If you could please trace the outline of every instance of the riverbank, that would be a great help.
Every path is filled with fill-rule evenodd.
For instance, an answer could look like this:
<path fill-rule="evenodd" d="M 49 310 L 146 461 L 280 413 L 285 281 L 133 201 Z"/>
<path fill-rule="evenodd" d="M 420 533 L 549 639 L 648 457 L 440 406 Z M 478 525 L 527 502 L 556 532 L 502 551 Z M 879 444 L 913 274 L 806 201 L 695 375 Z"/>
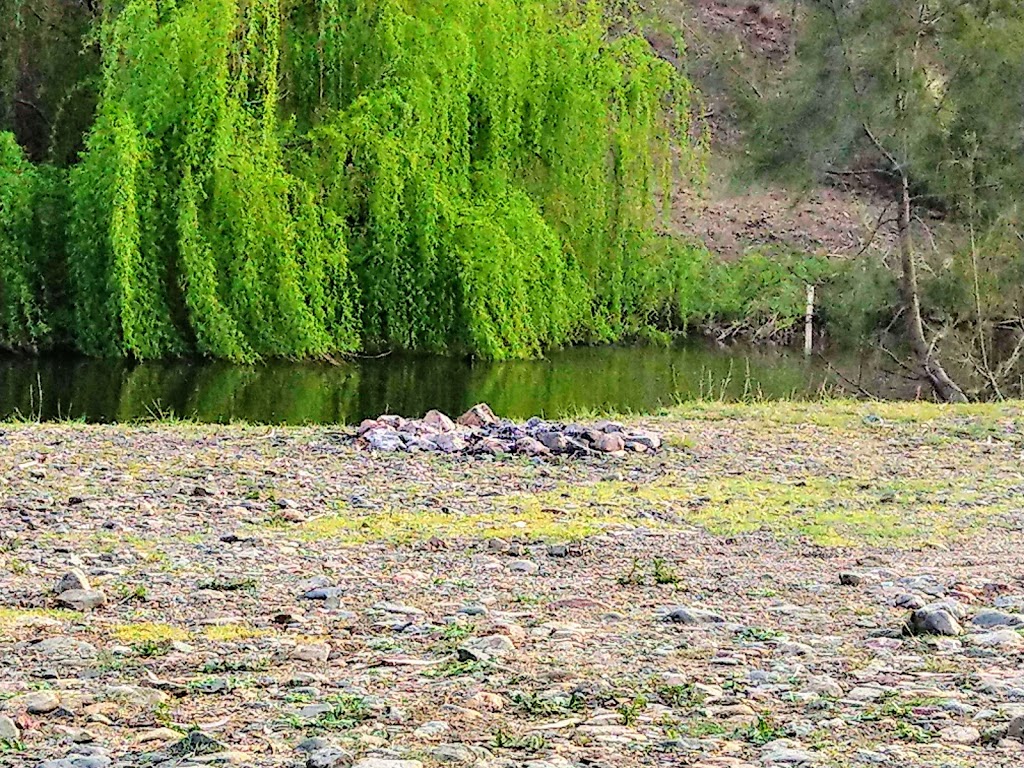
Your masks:
<path fill-rule="evenodd" d="M 340 427 L 280 428 L 157 423 L 140 425 L 0 424 L 0 686 L 2 765 L 36 766 L 40 761 L 90 754 L 99 761 L 58 765 L 200 765 L 214 761 L 257 766 L 347 765 L 350 756 L 487 766 L 681 765 L 729 768 L 772 765 L 1019 766 L 1024 743 L 1005 734 L 1014 717 L 1024 713 L 1024 642 L 1014 615 L 1024 613 L 1023 405 L 837 404 L 696 405 L 628 423 L 661 434 L 665 445 L 658 455 L 539 460 L 373 454 L 340 439 Z M 909 606 L 941 599 L 955 600 L 962 635 L 903 636 Z M 83 613 L 58 604 L 52 591 L 57 579 L 77 566 L 106 603 Z"/>

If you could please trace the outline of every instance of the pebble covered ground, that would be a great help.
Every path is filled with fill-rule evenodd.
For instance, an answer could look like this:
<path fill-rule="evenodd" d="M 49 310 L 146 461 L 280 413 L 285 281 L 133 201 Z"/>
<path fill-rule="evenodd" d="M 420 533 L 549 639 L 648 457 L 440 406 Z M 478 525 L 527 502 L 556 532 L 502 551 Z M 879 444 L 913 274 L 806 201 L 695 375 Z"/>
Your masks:
<path fill-rule="evenodd" d="M 387 454 L 366 450 L 341 427 L 280 428 L 181 424 L 114 426 L 0 424 L 0 765 L 56 768 L 225 765 L 390 768 L 449 766 L 567 768 L 655 765 L 712 768 L 855 766 L 1007 768 L 1024 764 L 1024 422 L 1019 404 L 960 408 L 844 402 L 822 404 L 702 405 L 625 422 L 665 440 L 658 453 L 554 457 Z"/>

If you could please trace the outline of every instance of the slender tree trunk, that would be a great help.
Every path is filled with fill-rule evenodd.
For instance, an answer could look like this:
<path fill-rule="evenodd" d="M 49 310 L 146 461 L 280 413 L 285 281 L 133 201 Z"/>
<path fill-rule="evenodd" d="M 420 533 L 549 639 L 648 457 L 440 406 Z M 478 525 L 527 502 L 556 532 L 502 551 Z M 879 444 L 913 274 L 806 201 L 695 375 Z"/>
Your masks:
<path fill-rule="evenodd" d="M 907 309 L 906 313 L 908 336 L 915 362 L 938 396 L 943 402 L 958 403 L 967 402 L 967 398 L 962 390 L 947 374 L 939 361 L 934 357 L 925 335 L 921 311 L 915 260 L 911 232 L 911 203 L 908 176 L 900 170 L 901 194 L 899 217 L 899 244 L 902 272 L 901 289 L 903 301 Z"/>

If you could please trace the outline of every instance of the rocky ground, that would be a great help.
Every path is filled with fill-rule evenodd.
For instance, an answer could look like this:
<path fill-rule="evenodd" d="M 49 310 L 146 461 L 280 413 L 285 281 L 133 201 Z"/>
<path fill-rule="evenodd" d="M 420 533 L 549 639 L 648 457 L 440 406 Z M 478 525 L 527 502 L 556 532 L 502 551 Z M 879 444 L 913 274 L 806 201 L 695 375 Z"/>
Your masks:
<path fill-rule="evenodd" d="M 596 766 L 934 766 L 1009 767 L 1024 763 L 1024 558 L 1024 489 L 1021 406 L 835 405 L 700 406 L 626 424 L 663 435 L 659 453 L 562 457 L 409 455 L 368 452 L 337 428 L 278 429 L 177 424 L 143 426 L 0 425 L 0 765 L 60 768 L 221 765 L 404 768 L 439 765 L 569 767 Z"/>

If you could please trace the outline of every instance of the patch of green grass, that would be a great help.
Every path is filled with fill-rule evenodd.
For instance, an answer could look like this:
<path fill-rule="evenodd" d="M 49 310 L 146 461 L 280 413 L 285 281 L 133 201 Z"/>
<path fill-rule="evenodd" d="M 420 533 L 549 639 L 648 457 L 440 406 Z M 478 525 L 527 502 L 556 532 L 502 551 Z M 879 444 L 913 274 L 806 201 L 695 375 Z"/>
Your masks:
<path fill-rule="evenodd" d="M 690 719 L 673 727 L 666 730 L 666 735 L 670 738 L 700 738 L 725 735 L 727 731 L 722 725 L 712 720 L 711 719 Z"/>
<path fill-rule="evenodd" d="M 634 557 L 629 570 L 619 575 L 615 581 L 621 586 L 629 586 L 633 585 L 638 586 L 645 584 L 645 574 L 639 558 Z"/>
<path fill-rule="evenodd" d="M 138 643 L 133 643 L 131 647 L 135 655 L 145 658 L 159 657 L 169 653 L 172 647 L 169 641 L 146 640 Z"/>
<path fill-rule="evenodd" d="M 331 709 L 318 715 L 314 720 L 304 720 L 297 716 L 289 716 L 287 723 L 308 732 L 345 731 L 350 730 L 371 717 L 371 713 L 363 697 L 350 694 L 337 694 L 324 699 L 324 703 L 329 705 Z"/>
<path fill-rule="evenodd" d="M 780 632 L 768 628 L 756 627 L 745 627 L 736 632 L 737 639 L 747 642 L 766 642 L 780 637 Z"/>
<path fill-rule="evenodd" d="M 423 676 L 429 678 L 447 678 L 473 674 L 487 671 L 492 665 L 488 662 L 473 661 L 472 660 L 463 662 L 455 661 L 451 661 L 435 666 L 427 668 L 422 672 Z"/>
<path fill-rule="evenodd" d="M 548 746 L 547 738 L 540 734 L 532 734 L 521 737 L 514 736 L 503 729 L 498 729 L 490 742 L 490 748 L 497 749 L 516 750 L 531 753 L 537 753 L 546 750 Z"/>
<path fill-rule="evenodd" d="M 723 476 L 695 481 L 681 473 L 671 472 L 645 485 L 617 482 L 566 486 L 535 499 L 539 506 L 565 501 L 566 495 L 578 508 L 609 512 L 626 508 L 640 514 L 645 510 L 658 517 L 660 526 L 698 525 L 717 535 L 733 535 L 765 529 L 783 538 L 805 538 L 825 546 L 866 545 L 912 547 L 978 533 L 1000 516 L 1014 511 L 1014 498 L 982 479 L 972 485 L 943 479 L 910 478 L 878 484 L 869 479 L 810 477 L 789 483 L 753 475 Z M 619 578 L 621 583 L 637 583 L 637 569 Z"/>
<path fill-rule="evenodd" d="M 933 735 L 922 727 L 903 721 L 898 721 L 894 728 L 894 733 L 899 740 L 917 743 L 927 743 L 933 740 Z"/>
<path fill-rule="evenodd" d="M 81 619 L 81 614 L 73 611 L 53 609 L 23 609 L 0 607 L 0 632 L 8 632 L 20 626 L 30 626 L 35 623 L 55 620 L 68 622 Z"/>
<path fill-rule="evenodd" d="M 670 410 L 670 418 L 704 421 L 732 420 L 764 422 L 774 424 L 812 424 L 817 426 L 842 429 L 883 428 L 887 425 L 927 424 L 953 429 L 959 424 L 991 425 L 1022 417 L 1024 409 L 1020 403 L 974 403 L 954 406 L 923 401 L 905 402 L 868 402 L 846 399 L 825 399 L 818 401 L 780 400 L 746 403 L 701 402 L 683 403 Z"/>
<path fill-rule="evenodd" d="M 511 700 L 519 712 L 529 717 L 541 718 L 561 716 L 586 710 L 586 703 L 583 697 L 575 692 L 567 696 L 540 696 L 536 693 L 517 693 L 511 694 Z"/>
<path fill-rule="evenodd" d="M 475 629 L 472 624 L 460 622 L 455 622 L 445 625 L 441 632 L 441 636 L 443 640 L 450 644 L 457 644 L 473 634 Z"/>
<path fill-rule="evenodd" d="M 248 639 L 263 637 L 272 633 L 268 630 L 254 628 L 250 624 L 239 623 L 227 623 L 229 624 L 209 625 L 202 630 L 206 639 L 215 642 L 235 642 Z"/>
<path fill-rule="evenodd" d="M 123 643 L 135 646 L 166 644 L 176 641 L 187 641 L 191 635 L 184 629 L 167 624 L 151 622 L 140 622 L 138 623 L 116 625 L 111 631 L 114 637 Z"/>
<path fill-rule="evenodd" d="M 356 545 L 371 542 L 385 541 L 401 544 L 425 540 L 435 537 L 444 539 L 463 538 L 511 538 L 532 541 L 578 541 L 608 528 L 626 523 L 629 517 L 618 511 L 591 507 L 563 511 L 555 504 L 540 503 L 536 495 L 495 497 L 489 501 L 487 510 L 449 513 L 418 509 L 391 509 L 369 513 L 362 510 L 346 510 L 342 513 L 317 519 L 298 527 L 299 534 L 309 540 L 331 540 L 338 543 Z"/>

